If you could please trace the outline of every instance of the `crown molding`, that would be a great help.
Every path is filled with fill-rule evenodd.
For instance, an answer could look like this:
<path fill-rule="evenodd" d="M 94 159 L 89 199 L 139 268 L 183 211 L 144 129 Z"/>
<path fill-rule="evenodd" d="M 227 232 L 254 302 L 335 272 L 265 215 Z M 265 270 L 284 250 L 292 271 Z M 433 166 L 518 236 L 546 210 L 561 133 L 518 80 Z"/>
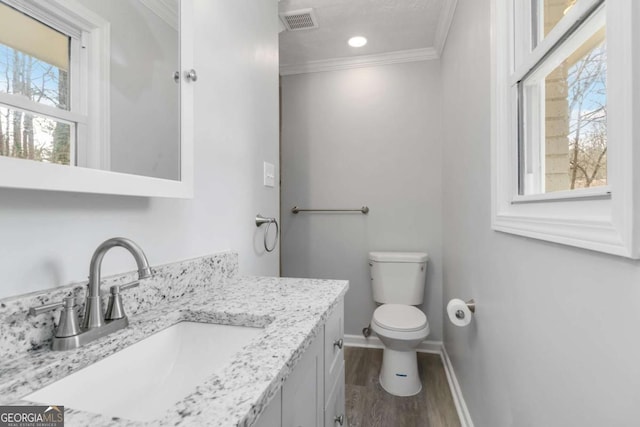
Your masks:
<path fill-rule="evenodd" d="M 179 30 L 179 9 L 178 2 L 174 0 L 140 0 L 141 3 L 149 9 L 161 19 L 174 29 Z"/>
<path fill-rule="evenodd" d="M 401 63 L 439 59 L 438 51 L 432 47 L 428 48 L 414 49 L 383 53 L 381 54 L 356 56 L 341 58 L 333 58 L 325 60 L 311 61 L 298 64 L 284 64 L 280 66 L 280 75 L 288 75 L 330 71 L 343 70 L 363 67 L 376 66 Z"/>
<path fill-rule="evenodd" d="M 442 54 L 455 12 L 457 4 L 457 0 L 445 0 L 439 17 L 434 40 L 434 46 L 439 56 Z"/>

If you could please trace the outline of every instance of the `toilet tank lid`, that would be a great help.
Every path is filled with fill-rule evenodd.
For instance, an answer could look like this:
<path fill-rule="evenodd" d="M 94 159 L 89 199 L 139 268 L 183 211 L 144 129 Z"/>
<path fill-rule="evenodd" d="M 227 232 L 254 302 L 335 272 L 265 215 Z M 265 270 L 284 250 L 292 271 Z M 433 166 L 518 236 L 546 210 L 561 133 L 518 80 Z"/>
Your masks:
<path fill-rule="evenodd" d="M 428 261 L 428 254 L 420 252 L 369 252 L 369 260 L 377 262 L 391 262 L 422 263 Z"/>

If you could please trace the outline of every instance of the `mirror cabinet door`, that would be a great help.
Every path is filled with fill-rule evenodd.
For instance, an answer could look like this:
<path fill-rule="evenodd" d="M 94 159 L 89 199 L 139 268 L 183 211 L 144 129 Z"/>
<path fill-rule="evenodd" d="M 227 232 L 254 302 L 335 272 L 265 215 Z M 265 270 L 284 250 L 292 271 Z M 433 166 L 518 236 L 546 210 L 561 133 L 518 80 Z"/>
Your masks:
<path fill-rule="evenodd" d="M 164 197 L 191 197 L 193 192 L 193 89 L 197 76 L 193 68 L 192 0 L 122 0 L 106 2 L 102 0 L 0 0 L 0 187 Z"/>

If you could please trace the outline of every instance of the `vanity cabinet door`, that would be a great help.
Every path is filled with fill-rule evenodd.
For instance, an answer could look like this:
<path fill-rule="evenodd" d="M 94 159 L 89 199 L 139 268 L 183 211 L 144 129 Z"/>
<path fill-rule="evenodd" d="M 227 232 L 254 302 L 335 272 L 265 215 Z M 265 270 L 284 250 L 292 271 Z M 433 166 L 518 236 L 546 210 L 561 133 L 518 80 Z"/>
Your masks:
<path fill-rule="evenodd" d="M 280 389 L 277 394 L 269 404 L 265 410 L 260 416 L 257 421 L 254 425 L 254 427 L 281 427 L 282 423 L 282 390 Z"/>
<path fill-rule="evenodd" d="M 324 401 L 323 388 L 323 377 L 324 373 L 323 358 L 323 341 L 321 332 L 306 351 L 283 386 L 282 391 L 282 427 L 323 427 L 323 405 Z"/>
<path fill-rule="evenodd" d="M 341 300 L 325 324 L 324 363 L 325 364 L 324 393 L 325 402 L 328 402 L 330 393 L 333 389 L 338 377 L 341 368 L 344 363 L 344 353 L 343 349 L 344 331 L 344 302 Z"/>
<path fill-rule="evenodd" d="M 347 426 L 345 407 L 345 381 L 344 362 L 340 366 L 337 380 L 329 394 L 329 396 L 326 402 L 325 413 L 325 417 L 324 427 L 334 427 Z"/>

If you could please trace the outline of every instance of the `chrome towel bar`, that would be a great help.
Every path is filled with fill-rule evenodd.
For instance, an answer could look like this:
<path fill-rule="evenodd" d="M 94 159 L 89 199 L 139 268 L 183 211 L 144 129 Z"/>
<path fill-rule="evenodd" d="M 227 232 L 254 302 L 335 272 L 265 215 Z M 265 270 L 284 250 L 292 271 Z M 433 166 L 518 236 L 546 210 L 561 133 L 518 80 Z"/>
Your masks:
<path fill-rule="evenodd" d="M 304 209 L 294 206 L 291 210 L 292 214 L 297 214 L 300 212 L 360 212 L 363 214 L 369 214 L 369 209 L 366 205 L 361 208 L 357 209 Z"/>

